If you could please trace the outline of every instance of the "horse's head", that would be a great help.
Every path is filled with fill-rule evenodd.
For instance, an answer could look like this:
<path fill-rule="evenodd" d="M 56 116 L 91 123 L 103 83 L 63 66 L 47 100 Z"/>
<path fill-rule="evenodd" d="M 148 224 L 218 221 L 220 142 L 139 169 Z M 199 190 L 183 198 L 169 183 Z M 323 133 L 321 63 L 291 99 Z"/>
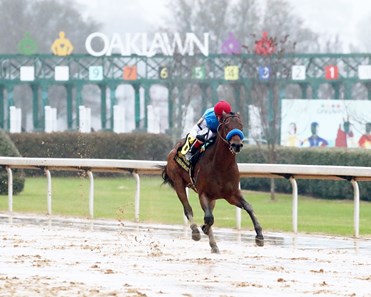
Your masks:
<path fill-rule="evenodd" d="M 223 112 L 223 114 L 220 120 L 220 124 L 218 128 L 218 134 L 229 146 L 230 151 L 235 154 L 240 152 L 243 145 L 243 140 L 244 136 L 243 131 L 243 125 L 239 114 L 233 112 L 227 113 Z"/>

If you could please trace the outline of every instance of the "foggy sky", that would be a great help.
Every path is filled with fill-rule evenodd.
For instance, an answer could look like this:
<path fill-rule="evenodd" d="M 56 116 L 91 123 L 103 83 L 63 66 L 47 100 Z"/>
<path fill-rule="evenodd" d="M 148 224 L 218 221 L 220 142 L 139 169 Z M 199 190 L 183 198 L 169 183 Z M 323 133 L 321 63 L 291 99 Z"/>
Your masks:
<path fill-rule="evenodd" d="M 349 42 L 359 47 L 360 43 L 359 38 L 362 38 L 362 32 L 358 32 L 360 29 L 360 21 L 371 15 L 371 1 L 367 0 L 288 0 L 292 5 L 294 10 L 304 21 L 307 26 L 315 32 L 328 37 L 338 34 L 346 46 Z M 104 1 L 94 0 L 79 0 L 77 1 L 88 8 L 82 13 L 86 16 L 92 16 L 105 25 L 103 32 L 108 33 L 145 32 L 151 31 L 160 24 L 162 24 L 167 13 L 166 6 L 167 0 L 108 0 Z M 365 28 L 365 32 L 370 31 Z"/>

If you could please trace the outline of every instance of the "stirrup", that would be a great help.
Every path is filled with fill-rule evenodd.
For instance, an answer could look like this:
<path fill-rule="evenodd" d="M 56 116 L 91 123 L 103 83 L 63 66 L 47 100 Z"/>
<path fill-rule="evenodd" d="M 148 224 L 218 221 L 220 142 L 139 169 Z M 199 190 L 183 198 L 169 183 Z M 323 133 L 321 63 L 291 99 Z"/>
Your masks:
<path fill-rule="evenodd" d="M 191 160 L 193 156 L 189 150 L 185 155 L 186 160 L 190 161 Z"/>

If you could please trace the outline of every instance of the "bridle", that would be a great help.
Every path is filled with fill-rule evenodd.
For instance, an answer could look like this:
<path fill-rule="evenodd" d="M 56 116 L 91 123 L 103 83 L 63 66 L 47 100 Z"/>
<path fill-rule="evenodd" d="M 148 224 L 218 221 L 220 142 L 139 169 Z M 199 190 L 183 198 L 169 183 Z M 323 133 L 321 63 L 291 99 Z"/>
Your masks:
<path fill-rule="evenodd" d="M 237 117 L 241 123 L 241 121 L 238 115 L 239 114 L 229 114 L 224 118 L 223 116 L 223 119 L 219 124 L 217 128 L 217 134 L 228 146 L 232 154 L 236 154 L 240 153 L 234 150 L 235 144 L 231 143 L 226 138 L 221 135 L 220 131 L 221 127 L 226 125 L 227 120 L 231 118 Z M 242 135 L 243 135 L 242 131 L 240 129 L 236 129 L 234 130 L 239 130 Z"/>

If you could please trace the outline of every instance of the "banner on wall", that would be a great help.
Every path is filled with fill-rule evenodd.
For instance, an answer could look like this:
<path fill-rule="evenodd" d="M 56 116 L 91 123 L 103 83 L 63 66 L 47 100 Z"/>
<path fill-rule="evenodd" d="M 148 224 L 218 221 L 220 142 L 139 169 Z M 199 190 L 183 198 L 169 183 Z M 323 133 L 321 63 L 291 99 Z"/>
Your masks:
<path fill-rule="evenodd" d="M 371 149 L 371 101 L 367 100 L 332 100 L 282 99 L 281 120 L 281 145 L 287 146 L 306 147 L 358 147 Z"/>

